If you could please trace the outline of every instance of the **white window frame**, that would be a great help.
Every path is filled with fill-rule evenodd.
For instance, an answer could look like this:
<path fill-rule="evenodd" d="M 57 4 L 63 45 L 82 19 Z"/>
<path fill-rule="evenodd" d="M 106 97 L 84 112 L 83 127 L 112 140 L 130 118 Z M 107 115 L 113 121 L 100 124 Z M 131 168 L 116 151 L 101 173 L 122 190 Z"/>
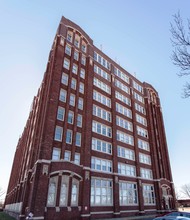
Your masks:
<path fill-rule="evenodd" d="M 67 96 L 67 91 L 62 89 L 60 91 L 59 100 L 63 102 L 66 102 Z"/>
<path fill-rule="evenodd" d="M 71 106 L 75 106 L 75 95 L 74 94 L 70 94 L 70 98 L 69 103 Z"/>
<path fill-rule="evenodd" d="M 129 149 L 118 145 L 117 148 L 117 156 L 123 158 L 128 159 L 134 161 L 135 161 L 135 154 L 134 150 Z"/>
<path fill-rule="evenodd" d="M 80 132 L 76 132 L 76 136 L 75 145 L 81 147 L 81 138 L 82 134 Z"/>
<path fill-rule="evenodd" d="M 101 178 L 101 179 L 96 177 L 92 177 L 91 180 L 91 206 L 112 206 L 113 204 L 113 181 L 111 179 L 107 179 Z M 103 193 L 104 192 L 106 193 Z"/>
<path fill-rule="evenodd" d="M 91 169 L 94 170 L 108 173 L 112 173 L 113 168 L 112 167 L 112 161 L 105 159 L 95 157 L 91 157 Z"/>
<path fill-rule="evenodd" d="M 127 120 L 124 119 L 118 116 L 116 116 L 116 124 L 121 127 L 132 132 L 133 130 L 133 124 Z"/>
<path fill-rule="evenodd" d="M 69 124 L 73 124 L 74 122 L 74 112 L 73 111 L 69 111 L 68 113 L 68 117 L 67 121 Z"/>
<path fill-rule="evenodd" d="M 104 109 L 96 105 L 93 105 L 93 115 L 97 116 L 98 117 L 107 121 L 111 122 L 112 116 L 111 117 L 111 112 L 107 111 Z"/>
<path fill-rule="evenodd" d="M 127 118 L 132 118 L 132 111 L 131 110 L 116 102 L 116 111 L 122 114 L 123 115 L 129 117 Z"/>
<path fill-rule="evenodd" d="M 94 77 L 93 84 L 97 87 L 101 89 L 103 91 L 109 94 L 111 94 L 111 87 L 104 83 L 98 79 Z"/>
<path fill-rule="evenodd" d="M 156 200 L 155 195 L 154 185 L 148 184 L 142 184 L 143 194 L 144 201 L 144 205 L 154 205 L 156 204 Z"/>
<path fill-rule="evenodd" d="M 122 102 L 130 106 L 131 106 L 131 100 L 130 99 L 119 92 L 117 91 L 115 91 L 115 97 Z"/>
<path fill-rule="evenodd" d="M 96 121 L 93 121 L 92 124 L 92 131 L 98 134 L 111 138 L 112 136 L 112 131 L 111 127 L 107 126 Z"/>
<path fill-rule="evenodd" d="M 65 113 L 65 108 L 64 108 L 60 106 L 58 106 L 57 115 L 57 120 L 64 121 Z"/>
<path fill-rule="evenodd" d="M 142 140 L 138 138 L 138 147 L 141 149 L 148 151 L 150 151 L 149 143 L 146 141 Z"/>
<path fill-rule="evenodd" d="M 151 165 L 151 159 L 150 155 L 145 154 L 141 153 L 139 153 L 139 162 L 145 164 Z"/>
<path fill-rule="evenodd" d="M 67 85 L 68 85 L 68 74 L 64 73 L 62 73 L 62 79 L 61 80 L 62 84 Z"/>
<path fill-rule="evenodd" d="M 130 94 L 130 90 L 128 86 L 119 81 L 120 80 L 115 79 L 115 86 L 119 88 L 123 91 L 127 93 L 128 94 Z"/>
<path fill-rule="evenodd" d="M 82 116 L 83 115 L 79 114 L 77 116 L 77 127 L 82 127 Z M 80 119 L 79 120 L 79 118 L 80 118 Z"/>
<path fill-rule="evenodd" d="M 119 161 L 118 166 L 118 174 L 121 175 L 132 177 L 136 177 L 136 167 L 128 164 L 120 163 Z"/>
<path fill-rule="evenodd" d="M 146 179 L 153 179 L 153 175 L 152 170 L 144 168 L 140 168 L 140 174 L 141 178 Z"/>
<path fill-rule="evenodd" d="M 93 99 L 97 101 L 98 102 L 99 102 L 104 105 L 105 105 L 110 108 L 111 108 L 111 99 L 103 95 L 95 90 L 93 92 Z"/>
<path fill-rule="evenodd" d="M 96 65 L 94 65 L 94 72 L 99 75 L 103 78 L 110 82 L 111 81 L 111 77 L 107 72 L 103 70 L 99 67 Z"/>
<path fill-rule="evenodd" d="M 66 43 L 65 49 L 65 53 L 70 56 L 71 56 L 71 46 L 70 46 L 67 44 Z"/>
<path fill-rule="evenodd" d="M 114 67 L 114 74 L 124 81 L 125 82 L 129 84 L 129 76 L 128 76 L 120 70 L 118 68 Z"/>
<path fill-rule="evenodd" d="M 121 131 L 117 130 L 117 140 L 126 144 L 128 144 L 134 146 L 134 140 L 133 136 L 132 136 Z"/>
<path fill-rule="evenodd" d="M 63 132 L 63 127 L 57 126 L 56 125 L 55 131 L 54 140 L 62 142 Z"/>
<path fill-rule="evenodd" d="M 145 126 L 147 126 L 147 122 L 146 118 L 145 118 L 140 115 L 136 113 L 135 116 L 136 114 L 136 121 L 141 124 Z"/>
<path fill-rule="evenodd" d="M 52 156 L 52 160 L 55 161 L 59 161 L 60 160 L 61 150 L 60 148 L 53 147 Z"/>
<path fill-rule="evenodd" d="M 83 110 L 83 107 L 84 103 L 82 102 L 84 102 L 83 98 L 79 97 L 78 100 L 78 109 Z"/>
<path fill-rule="evenodd" d="M 70 68 L 70 60 L 66 58 L 64 58 L 63 68 L 64 66 L 64 68 L 69 70 Z"/>
<path fill-rule="evenodd" d="M 137 187 L 137 183 L 132 182 L 120 181 L 119 182 L 119 201 L 121 206 L 138 205 L 138 198 Z"/>
<path fill-rule="evenodd" d="M 143 137 L 148 138 L 148 131 L 145 129 L 141 127 L 137 126 L 137 134 Z"/>
<path fill-rule="evenodd" d="M 111 155 L 112 155 L 112 144 L 108 142 L 95 138 L 92 138 L 92 150 L 93 150 L 104 153 Z"/>
<path fill-rule="evenodd" d="M 68 144 L 72 144 L 72 137 L 73 133 L 72 130 L 68 129 L 67 128 L 66 135 L 66 143 Z M 68 139 L 68 133 L 69 135 L 69 142 Z"/>

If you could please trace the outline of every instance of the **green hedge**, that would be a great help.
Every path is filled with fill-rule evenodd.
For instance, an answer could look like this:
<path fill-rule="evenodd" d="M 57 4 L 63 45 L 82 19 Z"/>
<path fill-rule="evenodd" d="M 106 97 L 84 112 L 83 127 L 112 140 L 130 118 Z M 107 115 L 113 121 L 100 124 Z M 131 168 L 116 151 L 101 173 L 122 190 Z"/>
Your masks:
<path fill-rule="evenodd" d="M 16 219 L 3 212 L 0 212 L 0 220 L 14 220 Z"/>

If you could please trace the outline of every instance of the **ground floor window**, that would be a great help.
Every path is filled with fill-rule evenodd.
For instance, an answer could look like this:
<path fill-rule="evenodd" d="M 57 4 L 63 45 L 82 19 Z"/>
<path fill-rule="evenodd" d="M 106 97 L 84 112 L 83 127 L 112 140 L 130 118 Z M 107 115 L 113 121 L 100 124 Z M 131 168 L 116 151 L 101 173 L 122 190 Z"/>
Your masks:
<path fill-rule="evenodd" d="M 80 180 L 73 177 L 71 177 L 68 175 L 63 175 L 61 176 L 55 176 L 50 178 L 48 192 L 47 201 L 47 205 L 48 207 L 63 206 L 68 206 L 68 204 L 71 204 L 71 206 L 78 206 L 79 188 L 79 184 Z M 58 182 L 61 181 L 61 185 L 62 186 L 58 187 Z M 57 200 L 57 196 L 59 197 L 59 201 Z M 60 180 L 58 179 L 61 178 Z"/>
<path fill-rule="evenodd" d="M 112 205 L 113 201 L 112 202 L 113 194 L 113 185 L 111 180 L 105 179 L 101 179 L 93 177 L 91 180 L 91 205 L 96 206 L 105 205 L 103 206 Z"/>
<path fill-rule="evenodd" d="M 137 187 L 136 183 L 125 182 L 121 182 L 120 180 L 119 185 L 119 197 L 120 205 L 136 205 L 138 204 L 137 195 Z"/>
<path fill-rule="evenodd" d="M 143 184 L 143 190 L 144 204 L 147 205 L 154 205 L 155 203 L 155 196 L 154 187 L 153 185 Z"/>

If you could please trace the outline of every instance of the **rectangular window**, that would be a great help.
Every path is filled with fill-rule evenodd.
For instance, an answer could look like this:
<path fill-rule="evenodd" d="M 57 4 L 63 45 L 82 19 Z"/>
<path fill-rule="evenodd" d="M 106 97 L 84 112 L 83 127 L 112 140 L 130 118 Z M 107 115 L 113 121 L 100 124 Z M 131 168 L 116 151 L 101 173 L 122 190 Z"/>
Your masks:
<path fill-rule="evenodd" d="M 66 90 L 61 89 L 60 92 L 59 100 L 63 102 L 66 102 L 67 92 Z"/>
<path fill-rule="evenodd" d="M 61 149 L 57 148 L 54 147 L 53 149 L 52 156 L 52 160 L 56 161 L 60 160 Z"/>
<path fill-rule="evenodd" d="M 77 75 L 78 71 L 78 65 L 74 64 L 73 63 L 72 72 Z"/>
<path fill-rule="evenodd" d="M 67 206 L 68 201 L 68 197 L 69 183 L 69 176 L 65 175 L 63 175 L 62 178 L 61 183 L 60 198 L 59 204 L 62 208 L 62 206 Z"/>
<path fill-rule="evenodd" d="M 143 192 L 144 204 L 147 205 L 155 205 L 155 196 L 154 187 L 153 185 L 143 184 Z"/>
<path fill-rule="evenodd" d="M 81 64 L 85 66 L 86 64 L 86 57 L 82 55 L 81 60 Z"/>
<path fill-rule="evenodd" d="M 120 205 L 136 205 L 138 204 L 137 195 L 137 184 L 135 183 L 119 181 L 119 195 Z"/>
<path fill-rule="evenodd" d="M 85 79 L 85 70 L 81 68 L 80 73 L 80 77 L 84 79 Z"/>
<path fill-rule="evenodd" d="M 117 140 L 130 145 L 134 146 L 134 141 L 133 136 L 127 134 L 123 132 L 117 130 Z"/>
<path fill-rule="evenodd" d="M 70 56 L 71 56 L 71 47 L 68 45 L 66 45 L 65 49 L 65 53 Z"/>
<path fill-rule="evenodd" d="M 87 47 L 85 43 L 83 41 L 82 46 L 82 48 L 81 48 L 84 53 L 86 53 Z"/>
<path fill-rule="evenodd" d="M 67 34 L 67 40 L 72 43 L 73 37 L 73 33 L 69 31 Z"/>
<path fill-rule="evenodd" d="M 110 86 L 109 86 L 96 78 L 94 78 L 93 84 L 102 90 L 109 94 L 111 94 L 111 90 Z"/>
<path fill-rule="evenodd" d="M 74 51 L 74 59 L 78 61 L 79 57 L 79 52 L 78 51 Z"/>
<path fill-rule="evenodd" d="M 65 151 L 64 158 L 65 161 L 70 161 L 71 156 L 71 152 L 69 151 Z"/>
<path fill-rule="evenodd" d="M 112 137 L 112 131 L 111 127 L 109 127 L 103 124 L 99 123 L 95 121 L 93 121 L 92 124 L 92 131 L 99 134 L 104 135 L 102 136 Z"/>
<path fill-rule="evenodd" d="M 140 176 L 145 179 L 153 179 L 152 170 L 143 168 L 140 168 Z"/>
<path fill-rule="evenodd" d="M 96 61 L 109 70 L 110 70 L 110 63 L 104 58 L 98 54 L 96 53 L 98 52 L 94 52 L 94 60 Z"/>
<path fill-rule="evenodd" d="M 116 111 L 119 112 L 119 113 L 124 115 L 130 118 L 132 118 L 132 114 L 131 110 L 123 106 L 118 103 L 116 103 Z"/>
<path fill-rule="evenodd" d="M 136 171 L 135 166 L 130 165 L 122 163 L 118 163 L 118 173 L 125 176 L 131 176 L 135 177 L 136 175 Z"/>
<path fill-rule="evenodd" d="M 71 106 L 75 106 L 75 96 L 76 95 L 72 94 L 70 96 L 70 102 L 69 103 Z"/>
<path fill-rule="evenodd" d="M 133 87 L 137 90 L 143 94 L 143 87 L 139 85 L 139 84 L 134 81 L 133 82 Z"/>
<path fill-rule="evenodd" d="M 144 114 L 146 114 L 145 108 L 142 106 L 136 103 L 135 104 L 135 109 L 140 112 Z"/>
<path fill-rule="evenodd" d="M 92 150 L 93 150 L 109 154 L 112 154 L 112 144 L 108 142 L 105 142 L 105 141 L 94 138 L 92 138 Z"/>
<path fill-rule="evenodd" d="M 132 160 L 134 161 L 135 159 L 135 155 L 134 151 L 126 148 L 125 147 L 117 146 L 117 153 L 118 157 L 119 157 L 127 159 Z"/>
<path fill-rule="evenodd" d="M 148 131 L 145 129 L 138 126 L 137 127 L 137 134 L 143 137 L 148 138 Z"/>
<path fill-rule="evenodd" d="M 68 117 L 68 122 L 69 124 L 73 124 L 74 122 L 74 112 L 70 111 L 69 110 Z"/>
<path fill-rule="evenodd" d="M 72 131 L 71 130 L 67 130 L 66 135 L 66 143 L 71 144 L 72 144 Z"/>
<path fill-rule="evenodd" d="M 105 105 L 109 107 L 111 107 L 111 101 L 108 97 L 104 96 L 100 93 L 96 91 L 93 91 L 93 99 L 101 103 L 101 104 Z"/>
<path fill-rule="evenodd" d="M 119 68 L 114 67 L 114 74 L 124 81 L 125 82 L 129 84 L 129 77 L 124 73 L 118 69 Z"/>
<path fill-rule="evenodd" d="M 106 172 L 112 172 L 112 161 L 107 160 L 99 158 L 93 157 L 91 159 L 91 168 L 95 170 Z"/>
<path fill-rule="evenodd" d="M 63 128 L 59 126 L 56 126 L 55 133 L 54 140 L 58 141 L 62 141 Z"/>
<path fill-rule="evenodd" d="M 80 154 L 79 153 L 75 153 L 74 158 L 74 163 L 78 165 L 80 165 Z"/>
<path fill-rule="evenodd" d="M 77 83 L 76 79 L 72 78 L 71 83 L 71 88 L 75 90 L 76 90 L 76 87 Z"/>
<path fill-rule="evenodd" d="M 98 66 L 94 65 L 94 72 L 101 76 L 102 77 L 110 82 L 111 80 L 111 76 L 106 72 L 100 68 Z"/>
<path fill-rule="evenodd" d="M 63 121 L 64 121 L 65 109 L 65 108 L 58 106 L 57 117 L 58 120 Z"/>
<path fill-rule="evenodd" d="M 93 105 L 93 115 L 94 115 L 107 121 L 111 122 L 111 112 L 106 111 L 106 110 L 99 107 L 100 106 Z"/>
<path fill-rule="evenodd" d="M 71 199 L 71 206 L 78 206 L 78 202 L 79 190 L 79 181 L 77 179 L 73 178 L 72 183 Z"/>
<path fill-rule="evenodd" d="M 78 109 L 83 110 L 83 98 L 80 98 L 79 96 L 78 103 Z"/>
<path fill-rule="evenodd" d="M 63 67 L 69 70 L 70 68 L 70 60 L 69 60 L 65 58 L 64 61 Z"/>
<path fill-rule="evenodd" d="M 151 160 L 150 156 L 145 154 L 139 153 L 139 161 L 142 163 L 146 164 L 151 165 Z"/>
<path fill-rule="evenodd" d="M 119 80 L 115 79 L 115 86 L 119 88 L 123 91 L 127 93 L 128 94 L 130 94 L 130 90 L 129 87 L 120 82 Z"/>
<path fill-rule="evenodd" d="M 79 87 L 79 92 L 83 94 L 84 94 L 84 83 L 80 82 Z"/>
<path fill-rule="evenodd" d="M 93 177 L 91 179 L 91 205 L 94 206 L 111 206 L 113 203 L 113 185 L 112 180 L 105 179 L 101 178 L 101 179 Z"/>
<path fill-rule="evenodd" d="M 115 97 L 124 103 L 130 106 L 131 106 L 131 100 L 117 91 L 115 91 Z"/>
<path fill-rule="evenodd" d="M 74 43 L 74 44 L 78 49 L 80 45 L 79 41 L 80 40 L 75 38 Z"/>
<path fill-rule="evenodd" d="M 142 103 L 144 103 L 144 98 L 140 95 L 135 92 L 133 92 L 134 98 Z"/>
<path fill-rule="evenodd" d="M 49 181 L 48 193 L 47 202 L 47 206 L 50 207 L 54 207 L 56 204 L 56 198 L 57 190 L 58 176 L 54 177 L 51 177 Z"/>
<path fill-rule="evenodd" d="M 62 79 L 61 80 L 62 84 L 67 85 L 68 85 L 68 75 L 65 73 L 62 74 Z"/>
<path fill-rule="evenodd" d="M 150 150 L 149 145 L 149 143 L 143 140 L 139 139 L 138 140 L 138 147 L 141 149 L 148 151 Z"/>
<path fill-rule="evenodd" d="M 121 127 L 127 130 L 132 131 L 133 131 L 133 127 L 132 123 L 118 116 L 116 116 L 116 124 Z"/>
<path fill-rule="evenodd" d="M 82 115 L 78 114 L 77 117 L 77 125 L 78 127 L 82 127 Z"/>
<path fill-rule="evenodd" d="M 80 147 L 81 145 L 81 133 L 77 132 L 76 134 L 76 138 L 75 145 Z"/>
<path fill-rule="evenodd" d="M 139 123 L 145 125 L 143 126 L 147 126 L 147 122 L 146 118 L 143 117 L 136 113 L 136 121 Z"/>

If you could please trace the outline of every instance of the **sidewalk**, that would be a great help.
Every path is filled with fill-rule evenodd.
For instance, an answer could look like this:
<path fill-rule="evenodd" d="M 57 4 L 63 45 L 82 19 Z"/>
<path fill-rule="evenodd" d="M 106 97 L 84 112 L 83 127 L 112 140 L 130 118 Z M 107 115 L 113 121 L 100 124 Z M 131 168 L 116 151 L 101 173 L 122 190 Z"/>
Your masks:
<path fill-rule="evenodd" d="M 107 218 L 101 219 L 103 218 L 97 219 L 95 220 L 137 220 L 135 219 L 140 220 L 151 220 L 155 218 L 157 216 L 153 215 L 147 215 L 145 216 L 134 216 L 126 217 L 112 218 Z"/>

